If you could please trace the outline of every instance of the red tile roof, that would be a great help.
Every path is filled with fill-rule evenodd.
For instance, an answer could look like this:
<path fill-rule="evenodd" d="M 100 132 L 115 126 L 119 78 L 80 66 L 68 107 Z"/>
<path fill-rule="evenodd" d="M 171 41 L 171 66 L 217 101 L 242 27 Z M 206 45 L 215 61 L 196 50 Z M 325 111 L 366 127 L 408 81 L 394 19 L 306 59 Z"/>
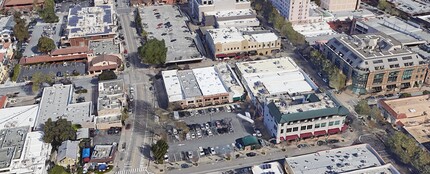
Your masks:
<path fill-rule="evenodd" d="M 5 6 L 23 5 L 30 4 L 32 4 L 36 1 L 34 0 L 5 0 L 3 4 Z M 45 1 L 43 0 L 37 0 L 37 2 L 42 3 Z"/>
<path fill-rule="evenodd" d="M 88 47 L 84 47 L 74 46 L 73 47 L 69 47 L 60 49 L 55 49 L 57 50 L 52 51 L 50 55 L 52 56 L 63 55 L 71 54 L 82 53 L 88 53 L 89 51 Z"/>
<path fill-rule="evenodd" d="M 21 58 L 19 64 L 24 65 L 42 63 L 56 62 L 65 61 L 78 60 L 87 59 L 87 54 L 78 54 L 74 55 L 66 55 L 62 56 L 52 57 L 48 55 L 44 55 L 32 57 Z"/>
<path fill-rule="evenodd" d="M 95 71 L 108 70 L 117 69 L 121 64 L 121 60 L 118 56 L 110 55 L 100 55 L 100 56 L 93 58 L 89 64 L 89 71 Z M 105 61 L 115 62 L 117 64 L 112 64 L 104 66 L 94 66 L 92 65 Z"/>
<path fill-rule="evenodd" d="M 7 96 L 0 96 L 0 108 L 5 108 L 7 103 Z"/>

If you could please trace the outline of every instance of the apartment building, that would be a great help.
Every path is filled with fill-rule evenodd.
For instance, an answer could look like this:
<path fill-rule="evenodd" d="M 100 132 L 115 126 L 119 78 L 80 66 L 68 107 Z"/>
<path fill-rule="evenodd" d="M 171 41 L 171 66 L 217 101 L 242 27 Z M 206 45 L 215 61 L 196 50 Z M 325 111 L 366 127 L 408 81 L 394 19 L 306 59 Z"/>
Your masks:
<path fill-rule="evenodd" d="M 390 93 L 397 93 L 400 91 L 421 87 L 424 82 L 428 66 L 418 54 L 401 45 L 402 44 L 393 37 L 380 33 L 376 34 L 370 34 L 356 35 L 345 37 L 338 37 L 331 39 L 328 43 L 324 44 L 323 53 L 327 59 L 328 59 L 346 75 L 348 80 L 347 85 L 351 85 L 353 91 L 360 94 L 369 93 L 379 94 Z"/>
<path fill-rule="evenodd" d="M 242 10 L 251 9 L 251 2 L 248 0 L 191 0 L 189 3 L 191 10 L 192 17 L 196 19 L 200 22 L 203 20 L 204 14 L 205 13 L 221 11 Z"/>
<path fill-rule="evenodd" d="M 224 58 L 228 57 L 233 58 L 241 58 L 241 56 L 250 54 L 251 55 L 258 55 L 256 54 L 265 55 L 270 54 L 275 51 L 279 51 L 281 47 L 281 39 L 275 34 L 269 31 L 263 30 L 256 30 L 252 28 L 239 28 L 232 27 L 228 28 L 209 29 L 205 35 L 207 44 L 210 50 L 212 55 L 216 58 Z"/>
<path fill-rule="evenodd" d="M 162 71 L 163 81 L 170 107 L 177 109 L 182 109 L 200 107 L 223 104 L 233 102 L 233 92 L 226 88 L 220 77 L 218 71 L 213 67 L 206 67 L 204 68 L 198 68 L 190 70 L 174 70 Z"/>
<path fill-rule="evenodd" d="M 332 12 L 345 11 L 353 11 L 359 9 L 360 4 L 361 0 L 321 0 L 321 4 L 320 7 L 327 10 Z"/>
<path fill-rule="evenodd" d="M 285 17 L 286 19 L 294 24 L 301 23 L 306 23 L 309 19 L 309 18 L 310 0 L 271 0 L 272 3 L 275 8 L 279 11 L 281 15 Z"/>
<path fill-rule="evenodd" d="M 94 40 L 109 39 L 114 38 L 117 27 L 117 17 L 113 7 L 111 4 L 106 4 L 93 7 L 85 7 L 75 6 L 69 10 L 68 18 L 67 31 L 67 38 L 62 38 L 62 44 L 67 44 L 73 46 L 88 46 L 90 41 Z"/>

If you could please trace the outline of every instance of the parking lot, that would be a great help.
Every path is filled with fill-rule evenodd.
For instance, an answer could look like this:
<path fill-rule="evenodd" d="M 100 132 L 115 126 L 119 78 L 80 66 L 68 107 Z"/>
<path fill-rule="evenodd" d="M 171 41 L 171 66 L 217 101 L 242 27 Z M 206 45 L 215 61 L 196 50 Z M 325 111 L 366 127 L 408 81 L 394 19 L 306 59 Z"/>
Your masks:
<path fill-rule="evenodd" d="M 74 62 L 70 63 L 63 63 L 39 65 L 22 66 L 21 71 L 17 81 L 22 82 L 26 80 L 29 80 L 33 74 L 37 72 L 41 72 L 43 74 L 53 74 L 57 77 L 62 77 L 67 75 L 71 75 L 79 73 L 81 75 L 86 73 L 86 63 L 82 62 Z"/>
<path fill-rule="evenodd" d="M 120 138 L 121 134 L 121 131 L 117 132 L 113 132 L 110 130 L 96 130 L 95 132 L 96 136 L 94 136 L 93 140 L 93 144 L 102 145 L 106 145 L 114 143 L 114 142 L 119 143 Z"/>
<path fill-rule="evenodd" d="M 159 40 L 165 39 L 166 48 L 168 48 L 166 60 L 166 63 L 182 62 L 184 61 L 201 60 L 202 57 L 198 50 L 194 40 L 196 35 L 190 31 L 186 23 L 187 17 L 182 15 L 178 10 L 176 6 L 166 5 L 161 6 L 146 6 L 141 10 L 142 22 L 144 28 L 148 33 L 148 39 L 155 38 Z"/>
<path fill-rule="evenodd" d="M 251 124 L 242 120 L 238 119 L 235 112 L 226 112 L 232 110 L 227 106 L 217 106 L 217 107 L 202 109 L 191 110 L 190 112 L 183 112 L 181 119 L 186 123 L 189 128 L 189 133 L 185 134 L 185 136 L 181 136 L 180 130 L 175 128 L 175 130 L 169 131 L 169 147 L 168 162 L 174 162 L 183 160 L 187 161 L 191 161 L 195 158 L 200 158 L 203 156 L 223 156 L 237 150 L 236 144 L 235 143 L 236 139 L 241 138 L 252 133 L 253 128 Z M 203 153 L 198 147 L 202 147 Z M 189 157 L 190 152 L 192 157 Z"/>

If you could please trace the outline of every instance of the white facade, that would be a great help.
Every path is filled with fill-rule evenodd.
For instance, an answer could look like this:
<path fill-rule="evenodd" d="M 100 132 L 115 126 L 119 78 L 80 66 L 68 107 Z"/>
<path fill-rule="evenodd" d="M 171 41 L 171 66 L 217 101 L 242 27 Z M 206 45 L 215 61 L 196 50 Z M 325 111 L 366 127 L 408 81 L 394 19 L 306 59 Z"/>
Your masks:
<path fill-rule="evenodd" d="M 233 10 L 246 9 L 251 9 L 251 4 L 249 0 L 193 0 L 189 3 L 190 5 L 191 10 L 192 14 L 192 17 L 198 19 L 199 23 L 203 19 L 204 13 L 208 12 L 225 11 Z"/>
<path fill-rule="evenodd" d="M 280 13 L 283 16 L 289 21 L 293 23 L 296 23 L 305 22 L 308 20 L 309 16 L 310 0 L 271 0 L 271 1 L 273 5 Z"/>

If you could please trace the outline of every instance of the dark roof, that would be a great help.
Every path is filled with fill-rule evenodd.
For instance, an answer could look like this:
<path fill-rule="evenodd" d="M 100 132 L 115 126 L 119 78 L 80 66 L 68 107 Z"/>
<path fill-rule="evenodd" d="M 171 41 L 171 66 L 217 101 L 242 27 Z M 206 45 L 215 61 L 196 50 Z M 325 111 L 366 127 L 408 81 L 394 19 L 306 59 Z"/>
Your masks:
<path fill-rule="evenodd" d="M 345 107 L 341 106 L 329 108 L 320 109 L 294 113 L 286 114 L 282 114 L 279 110 L 277 106 L 272 102 L 267 105 L 269 109 L 270 114 L 274 117 L 277 123 L 283 123 L 291 121 L 301 120 L 308 119 L 325 116 L 336 115 L 346 116 L 349 112 Z"/>
<path fill-rule="evenodd" d="M 258 140 L 255 136 L 249 135 L 244 137 L 240 140 L 242 140 L 243 146 L 249 146 L 259 144 Z"/>

